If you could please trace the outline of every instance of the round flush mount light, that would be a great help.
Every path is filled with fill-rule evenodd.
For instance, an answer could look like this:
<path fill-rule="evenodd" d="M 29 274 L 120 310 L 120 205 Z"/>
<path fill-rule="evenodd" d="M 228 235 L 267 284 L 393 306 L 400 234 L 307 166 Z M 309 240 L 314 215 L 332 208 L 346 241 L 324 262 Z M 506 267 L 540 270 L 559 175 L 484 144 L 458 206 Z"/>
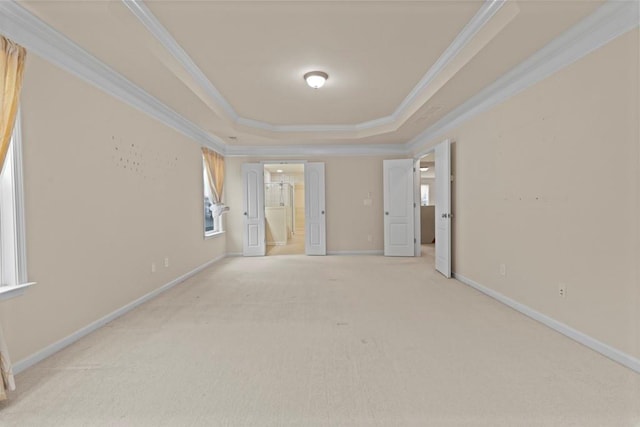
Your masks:
<path fill-rule="evenodd" d="M 320 71 L 311 71 L 304 74 L 304 79 L 311 88 L 318 89 L 322 87 L 325 83 L 328 78 L 328 74 L 324 72 Z"/>

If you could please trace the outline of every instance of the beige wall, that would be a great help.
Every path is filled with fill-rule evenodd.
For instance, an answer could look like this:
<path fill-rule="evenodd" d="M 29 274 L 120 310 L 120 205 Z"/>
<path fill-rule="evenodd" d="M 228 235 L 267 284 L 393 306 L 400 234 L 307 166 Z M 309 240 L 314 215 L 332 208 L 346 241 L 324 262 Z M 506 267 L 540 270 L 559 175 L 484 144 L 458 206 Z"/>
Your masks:
<path fill-rule="evenodd" d="M 502 104 L 444 135 L 454 140 L 453 155 L 455 166 L 454 201 L 454 271 L 631 355 L 640 358 L 639 201 L 640 187 L 638 53 L 638 30 L 623 36 Z M 558 297 L 558 283 L 567 284 L 567 298 Z M 500 263 L 506 264 L 506 277 L 499 274 Z"/>
<path fill-rule="evenodd" d="M 420 206 L 420 213 L 421 217 L 420 221 L 421 241 L 422 244 L 430 244 L 434 241 L 435 235 L 435 206 L 431 205 L 427 206 Z"/>
<path fill-rule="evenodd" d="M 382 162 L 385 157 L 374 156 L 370 157 L 345 156 L 337 157 L 307 158 L 310 161 L 325 162 L 326 212 L 327 220 L 327 251 L 332 252 L 365 251 L 383 251 L 382 180 Z M 245 162 L 259 162 L 267 159 L 234 157 L 226 159 L 226 188 L 230 210 L 227 219 L 227 251 L 232 254 L 242 253 L 242 184 L 241 165 Z M 363 202 L 371 192 L 372 206 L 365 206 Z M 368 242 L 368 236 L 372 236 L 372 241 Z"/>
<path fill-rule="evenodd" d="M 224 253 L 225 237 L 203 240 L 203 192 L 201 155 L 197 144 L 171 129 L 32 55 L 27 63 L 22 100 L 28 270 L 29 279 L 39 282 L 23 296 L 0 303 L 0 318 L 14 362 L 19 361 L 134 300 Z M 151 274 L 151 262 L 157 263 L 157 273 Z M 166 269 L 163 261 L 166 255 L 171 261 Z"/>

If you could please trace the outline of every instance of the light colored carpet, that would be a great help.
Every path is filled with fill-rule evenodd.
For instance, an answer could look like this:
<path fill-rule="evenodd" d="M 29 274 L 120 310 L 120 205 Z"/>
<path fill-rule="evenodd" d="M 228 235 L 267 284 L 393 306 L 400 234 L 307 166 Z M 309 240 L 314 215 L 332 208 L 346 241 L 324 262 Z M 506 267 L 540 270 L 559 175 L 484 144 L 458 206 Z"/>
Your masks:
<path fill-rule="evenodd" d="M 421 258 L 386 258 L 381 256 L 228 258 L 16 377 L 19 389 L 8 403 L 0 404 L 0 426 L 615 426 L 640 426 L 640 376 L 456 281 L 447 280 L 433 272 L 432 248 Z"/>

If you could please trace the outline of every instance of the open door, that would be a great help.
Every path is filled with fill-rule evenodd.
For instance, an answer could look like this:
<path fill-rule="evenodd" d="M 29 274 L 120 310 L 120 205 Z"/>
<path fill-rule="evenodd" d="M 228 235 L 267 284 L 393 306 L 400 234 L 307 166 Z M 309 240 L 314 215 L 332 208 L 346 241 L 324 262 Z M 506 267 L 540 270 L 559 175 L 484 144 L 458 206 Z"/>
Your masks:
<path fill-rule="evenodd" d="M 384 188 L 383 192 L 384 204 L 384 256 L 414 256 L 415 250 L 414 221 L 414 159 L 399 159 L 397 160 L 383 160 L 383 180 Z"/>
<path fill-rule="evenodd" d="M 421 226 L 421 178 L 420 159 L 414 160 L 414 237 L 415 235 L 414 244 L 414 256 L 419 257 L 422 255 Z"/>
<path fill-rule="evenodd" d="M 436 270 L 443 274 L 446 278 L 451 278 L 451 222 L 452 218 L 451 207 L 451 166 L 450 141 L 446 140 L 435 147 L 436 179 L 436 192 L 435 215 L 436 226 L 435 229 L 435 264 Z"/>
<path fill-rule="evenodd" d="M 326 255 L 326 227 L 325 204 L 325 182 L 324 163 L 306 163 L 304 168 L 305 178 L 305 251 L 306 255 Z"/>
<path fill-rule="evenodd" d="M 243 187 L 243 252 L 243 256 L 264 256 L 266 252 L 265 235 L 264 196 L 264 168 L 262 164 L 246 163 L 242 165 Z"/>

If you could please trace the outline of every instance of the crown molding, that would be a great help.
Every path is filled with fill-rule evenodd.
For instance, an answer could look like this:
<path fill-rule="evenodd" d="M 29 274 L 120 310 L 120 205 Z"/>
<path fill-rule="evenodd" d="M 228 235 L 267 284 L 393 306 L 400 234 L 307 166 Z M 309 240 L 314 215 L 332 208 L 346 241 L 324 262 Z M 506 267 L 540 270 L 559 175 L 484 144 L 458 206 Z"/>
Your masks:
<path fill-rule="evenodd" d="M 169 126 L 190 138 L 219 152 L 224 152 L 225 146 L 223 141 L 211 135 L 185 118 L 105 64 L 65 36 L 44 22 L 13 0 L 0 1 L 0 24 L 1 32 L 33 53 L 141 111 Z"/>
<path fill-rule="evenodd" d="M 260 156 L 267 157 L 349 155 L 411 155 L 415 157 L 430 150 L 439 137 L 480 113 L 502 102 L 581 58 L 619 36 L 639 26 L 640 9 L 638 1 L 624 2 L 610 0 L 589 16 L 474 96 L 407 143 L 401 144 L 299 145 L 273 146 L 237 146 L 228 144 L 197 126 L 109 67 L 12 0 L 0 1 L 0 32 L 39 56 L 178 131 L 197 142 L 228 156 Z"/>
<path fill-rule="evenodd" d="M 332 134 L 332 137 L 351 137 L 355 138 L 387 132 L 391 129 L 396 129 L 409 117 L 404 114 L 418 101 L 419 95 L 426 90 L 446 67 L 490 20 L 505 3 L 505 0 L 485 0 L 482 6 L 474 16 L 465 26 L 430 69 L 426 73 L 391 115 L 378 118 L 355 124 L 337 124 L 317 125 L 301 124 L 279 125 L 240 116 L 232 106 L 208 79 L 196 64 L 145 4 L 143 0 L 121 0 L 126 6 L 160 43 L 181 65 L 185 70 L 208 96 L 207 105 L 219 105 L 218 111 L 223 111 L 225 116 L 234 124 L 273 133 L 323 133 Z"/>
<path fill-rule="evenodd" d="M 275 146 L 240 146 L 228 145 L 224 156 L 231 157 L 282 157 L 280 158 L 293 157 L 326 156 L 401 156 L 409 154 L 405 144 L 366 144 L 334 145 L 317 145 L 297 145 Z"/>
<path fill-rule="evenodd" d="M 237 122 L 240 117 L 230 104 L 200 69 L 186 52 L 163 25 L 159 21 L 142 1 L 136 0 L 121 0 L 124 4 L 133 14 L 161 44 L 182 66 L 189 74 L 193 78 L 195 83 L 204 91 L 213 103 L 213 106 L 220 106 L 216 109 L 216 113 L 221 113 L 233 122 Z M 206 104 L 212 106 L 211 102 Z"/>
<path fill-rule="evenodd" d="M 638 1 L 623 1 L 609 0 L 583 20 L 560 35 L 534 54 L 445 116 L 406 144 L 408 152 L 419 155 L 431 149 L 443 134 L 459 126 L 476 115 L 501 103 L 580 59 L 616 38 L 637 27 L 640 23 L 640 9 Z"/>
<path fill-rule="evenodd" d="M 414 103 L 421 92 L 425 91 L 434 80 L 474 37 L 491 19 L 502 7 L 506 1 L 504 0 L 485 0 L 484 4 L 476 14 L 462 30 L 434 64 L 428 71 L 397 108 L 393 114 L 393 119 L 399 119 L 406 110 Z"/>

